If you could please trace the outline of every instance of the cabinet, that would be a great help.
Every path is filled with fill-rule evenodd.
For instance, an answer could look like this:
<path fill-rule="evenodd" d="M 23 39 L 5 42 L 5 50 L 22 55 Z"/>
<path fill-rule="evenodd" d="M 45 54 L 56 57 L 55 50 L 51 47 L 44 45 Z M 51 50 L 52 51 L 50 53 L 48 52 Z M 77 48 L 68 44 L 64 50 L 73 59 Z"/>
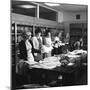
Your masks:
<path fill-rule="evenodd" d="M 11 55 L 12 61 L 11 59 L 12 65 L 15 65 L 15 61 L 16 57 L 15 54 L 16 56 L 15 47 L 16 49 L 15 41 L 16 43 L 15 36 L 15 24 L 14 22 L 11 26 Z"/>
<path fill-rule="evenodd" d="M 29 31 L 33 33 L 33 26 L 29 25 L 27 25 L 17 24 L 17 34 L 16 32 L 17 36 L 17 45 L 19 43 L 21 38 L 19 38 L 23 35 L 21 34 L 25 32 L 25 31 Z"/>
<path fill-rule="evenodd" d="M 73 23 L 71 24 L 70 25 L 70 38 L 71 42 L 74 42 L 78 40 L 82 37 L 83 38 L 84 46 L 84 47 L 82 48 L 87 49 L 87 23 Z"/>
<path fill-rule="evenodd" d="M 83 24 L 83 37 L 84 45 L 84 49 L 86 49 L 87 51 L 88 40 L 87 36 L 88 38 L 88 33 L 87 24 Z"/>

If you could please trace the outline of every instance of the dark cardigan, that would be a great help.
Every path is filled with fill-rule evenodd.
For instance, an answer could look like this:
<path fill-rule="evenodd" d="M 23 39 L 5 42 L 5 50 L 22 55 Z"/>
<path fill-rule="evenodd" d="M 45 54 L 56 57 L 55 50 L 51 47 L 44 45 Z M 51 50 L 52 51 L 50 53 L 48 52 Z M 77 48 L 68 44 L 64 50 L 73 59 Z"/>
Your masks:
<path fill-rule="evenodd" d="M 23 39 L 19 44 L 19 48 L 20 52 L 19 58 L 22 59 L 27 60 L 27 51 L 26 47 L 25 42 Z M 41 53 L 41 51 L 36 49 L 34 49 L 33 44 L 31 40 L 29 40 L 29 41 L 32 46 L 32 53 L 34 56 L 34 53 Z"/>

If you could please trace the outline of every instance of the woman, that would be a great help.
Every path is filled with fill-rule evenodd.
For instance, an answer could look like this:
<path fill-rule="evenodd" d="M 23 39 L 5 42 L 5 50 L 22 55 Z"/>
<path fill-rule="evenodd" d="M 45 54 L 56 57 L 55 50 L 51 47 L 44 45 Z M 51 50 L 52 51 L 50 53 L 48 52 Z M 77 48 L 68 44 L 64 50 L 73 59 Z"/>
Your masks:
<path fill-rule="evenodd" d="M 79 40 L 74 43 L 74 44 L 75 49 L 79 49 L 77 50 L 82 49 L 83 49 L 83 39 L 81 37 Z"/>
<path fill-rule="evenodd" d="M 52 47 L 51 32 L 48 30 L 46 32 L 46 36 L 44 38 L 44 44 L 43 42 L 44 46 L 43 44 L 44 57 L 50 57 L 51 56 L 51 52 L 53 48 Z"/>
<path fill-rule="evenodd" d="M 36 49 L 40 52 L 38 53 L 39 52 L 34 52 L 35 61 L 39 61 L 42 60 L 41 47 L 42 49 L 42 43 L 41 30 L 42 29 L 38 28 L 35 30 L 35 35 L 36 36 L 32 37 L 33 46 L 35 50 Z"/>
<path fill-rule="evenodd" d="M 62 31 L 60 31 L 56 36 L 54 39 L 54 42 L 58 41 L 56 42 L 62 42 Z"/>
<path fill-rule="evenodd" d="M 19 76 L 20 74 L 21 80 L 21 81 L 23 84 L 30 83 L 31 77 L 30 75 L 32 75 L 28 73 L 30 73 L 29 70 L 29 65 L 38 63 L 35 61 L 33 53 L 37 52 L 38 53 L 40 52 L 36 49 L 34 49 L 31 39 L 31 32 L 29 31 L 27 31 L 23 33 L 22 36 L 23 38 L 19 40 L 20 42 L 19 43 L 19 47 L 20 55 L 19 56 L 20 60 L 17 64 L 16 67 L 16 71 L 18 74 Z"/>
<path fill-rule="evenodd" d="M 64 41 L 65 44 L 69 44 L 69 42 L 70 36 L 68 32 L 65 36 Z"/>
<path fill-rule="evenodd" d="M 21 59 L 25 60 L 23 61 L 28 61 L 28 63 L 32 64 L 36 63 L 34 60 L 33 52 L 34 54 L 34 52 L 38 52 L 39 54 L 39 51 L 38 50 L 33 48 L 33 45 L 31 39 L 31 32 L 29 31 L 25 32 L 23 35 L 23 39 L 19 44 L 20 58 Z"/>
<path fill-rule="evenodd" d="M 54 48 L 52 52 L 52 55 L 57 55 L 62 53 L 62 49 L 61 51 L 62 47 L 61 49 L 62 46 L 60 46 L 62 43 L 62 31 L 61 31 L 58 33 L 57 34 L 54 39 Z"/>
<path fill-rule="evenodd" d="M 69 33 L 66 33 L 64 40 L 65 46 L 65 52 L 68 53 L 70 49 L 69 42 L 70 37 Z"/>

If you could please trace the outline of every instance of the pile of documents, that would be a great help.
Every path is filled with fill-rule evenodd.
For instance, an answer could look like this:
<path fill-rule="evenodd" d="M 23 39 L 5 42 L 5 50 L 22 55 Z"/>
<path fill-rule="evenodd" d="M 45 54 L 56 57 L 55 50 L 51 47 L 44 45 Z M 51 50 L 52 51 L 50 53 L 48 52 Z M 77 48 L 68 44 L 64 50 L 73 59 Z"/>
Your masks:
<path fill-rule="evenodd" d="M 32 67 L 41 68 L 48 69 L 52 69 L 56 67 L 61 65 L 61 64 L 59 60 L 61 58 L 56 57 L 52 56 L 54 57 L 50 57 L 46 58 L 42 61 L 41 61 L 37 64 L 32 65 Z"/>

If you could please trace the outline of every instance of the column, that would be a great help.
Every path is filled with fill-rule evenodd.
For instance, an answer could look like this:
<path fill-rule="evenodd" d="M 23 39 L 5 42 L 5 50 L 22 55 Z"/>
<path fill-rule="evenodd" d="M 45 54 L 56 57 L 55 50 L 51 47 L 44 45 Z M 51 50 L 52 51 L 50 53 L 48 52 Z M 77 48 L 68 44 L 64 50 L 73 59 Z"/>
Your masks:
<path fill-rule="evenodd" d="M 37 7 L 36 16 L 39 20 L 39 4 L 37 4 Z"/>

